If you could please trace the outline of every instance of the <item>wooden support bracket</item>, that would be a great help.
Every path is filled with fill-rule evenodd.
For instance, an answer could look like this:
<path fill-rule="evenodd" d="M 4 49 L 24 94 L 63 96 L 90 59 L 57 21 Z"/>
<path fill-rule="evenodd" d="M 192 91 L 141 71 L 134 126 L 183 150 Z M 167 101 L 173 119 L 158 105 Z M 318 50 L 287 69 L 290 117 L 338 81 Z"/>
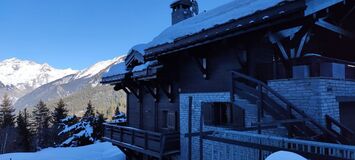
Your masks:
<path fill-rule="evenodd" d="M 164 85 L 160 84 L 161 87 L 160 87 L 164 94 L 168 97 L 170 102 L 173 102 L 172 85 L 170 84 L 168 85 L 168 89 L 165 88 Z"/>
<path fill-rule="evenodd" d="M 140 95 L 140 90 L 131 86 L 127 86 L 127 87 L 130 91 L 130 93 L 131 93 L 136 97 L 139 102 L 141 102 L 142 99 Z"/>
<path fill-rule="evenodd" d="M 206 57 L 200 58 L 196 56 L 193 56 L 194 59 L 199 69 L 203 75 L 204 79 L 208 79 L 208 75 L 207 64 L 207 59 Z"/>
<path fill-rule="evenodd" d="M 147 84 L 148 85 L 144 85 L 144 87 L 152 96 L 155 100 L 157 102 L 159 99 L 158 93 L 157 89 L 158 91 L 157 87 L 153 87 L 153 89 Z"/>
<path fill-rule="evenodd" d="M 309 34 L 311 29 L 313 26 L 313 22 L 308 22 L 302 26 L 295 34 L 288 39 L 283 39 L 286 40 L 286 43 L 282 43 L 281 41 L 282 39 L 278 36 L 275 34 L 271 32 L 268 33 L 268 37 L 271 43 L 276 44 L 276 45 L 280 51 L 284 60 L 286 60 L 294 58 L 298 58 L 302 56 L 302 51 L 305 45 L 310 34 Z"/>

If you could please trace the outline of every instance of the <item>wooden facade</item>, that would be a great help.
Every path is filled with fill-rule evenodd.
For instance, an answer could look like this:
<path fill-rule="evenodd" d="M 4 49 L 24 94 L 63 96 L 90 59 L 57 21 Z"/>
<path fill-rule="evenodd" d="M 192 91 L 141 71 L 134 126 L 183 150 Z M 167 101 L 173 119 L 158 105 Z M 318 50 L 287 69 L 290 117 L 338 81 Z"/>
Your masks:
<path fill-rule="evenodd" d="M 320 64 L 328 62 L 346 64 L 346 77 L 350 79 L 355 77 L 353 65 L 355 60 L 354 38 L 345 36 L 349 32 L 355 33 L 355 23 L 350 20 L 355 18 L 355 13 L 351 12 L 354 4 L 351 0 L 344 3 L 338 3 L 322 9 L 311 15 L 305 15 L 306 5 L 307 0 L 287 1 L 281 5 L 229 22 L 177 40 L 173 42 L 145 49 L 144 61 L 156 61 L 157 65 L 139 72 L 127 73 L 118 80 L 103 81 L 103 83 L 114 85 L 117 90 L 124 89 L 127 94 L 127 108 L 128 122 L 127 127 L 107 126 L 105 134 L 106 139 L 123 148 L 129 157 L 140 159 L 144 154 L 146 158 L 153 157 L 162 159 L 176 155 L 179 151 L 179 147 L 178 134 L 180 130 L 179 117 L 180 93 L 229 92 L 234 95 L 234 90 L 248 90 L 249 88 L 241 86 L 232 87 L 233 80 L 231 72 L 240 73 L 258 80 L 254 87 L 272 79 L 292 77 L 292 67 L 298 65 L 311 65 L 311 76 L 320 77 Z M 282 112 L 286 117 L 281 116 L 277 119 L 280 124 L 293 124 L 306 121 L 314 122 L 290 103 L 290 112 L 300 114 L 304 119 L 296 119 L 291 115 L 287 118 L 288 112 Z M 333 22 L 343 18 L 341 25 L 344 31 L 317 25 L 318 20 L 325 20 Z M 281 38 L 276 35 L 281 31 L 295 27 L 301 27 L 293 38 Z M 318 126 L 317 121 L 313 124 L 337 141 L 337 137 L 324 126 Z M 322 53 L 324 57 L 306 56 L 305 53 Z M 307 134 L 294 132 L 289 135 L 311 136 Z M 341 125 L 329 118 L 329 125 Z M 263 103 L 271 102 L 267 99 L 260 99 Z M 170 149 L 166 146 L 178 146 L 178 148 Z M 258 128 L 253 130 L 261 130 L 261 124 L 257 124 Z M 129 55 L 131 61 L 133 62 L 134 55 Z M 335 41 L 328 41 L 324 39 L 339 39 Z M 286 14 L 279 14 L 282 10 Z M 238 24 L 244 24 L 242 28 Z M 303 129 L 308 127 L 302 125 Z M 261 95 L 265 92 L 261 90 Z M 266 14 L 269 18 L 265 19 Z"/>

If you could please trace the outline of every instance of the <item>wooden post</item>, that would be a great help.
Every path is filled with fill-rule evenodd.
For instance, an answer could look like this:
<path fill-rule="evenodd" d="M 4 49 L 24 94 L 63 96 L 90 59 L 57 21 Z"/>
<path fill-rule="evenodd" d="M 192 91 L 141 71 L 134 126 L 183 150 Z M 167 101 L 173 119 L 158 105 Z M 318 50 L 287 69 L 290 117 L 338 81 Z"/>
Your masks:
<path fill-rule="evenodd" d="M 120 128 L 120 141 L 123 142 L 123 128 Z"/>
<path fill-rule="evenodd" d="M 193 101 L 192 97 L 189 97 L 189 103 L 188 118 L 188 160 L 192 160 L 192 99 Z"/>
<path fill-rule="evenodd" d="M 162 134 L 160 136 L 160 148 L 161 146 L 160 151 L 160 156 L 161 154 L 160 159 L 163 159 L 165 150 L 166 142 L 166 135 Z"/>
<path fill-rule="evenodd" d="M 144 134 L 144 149 L 147 149 L 148 147 L 148 135 L 146 131 Z"/>
<path fill-rule="evenodd" d="M 256 86 L 258 87 L 259 98 L 257 108 L 258 106 L 257 113 L 258 111 L 257 115 L 258 127 L 257 125 L 258 129 L 258 134 L 261 134 L 261 119 L 262 109 L 263 101 L 262 86 L 260 85 Z"/>
<path fill-rule="evenodd" d="M 158 119 L 159 115 L 158 110 L 159 103 L 160 102 L 156 101 L 154 107 L 154 114 L 155 112 L 154 117 L 154 126 L 156 133 L 159 129 L 158 124 Z"/>
<path fill-rule="evenodd" d="M 201 105 L 200 109 L 201 107 L 200 118 L 200 133 L 199 131 L 200 141 L 199 139 L 200 143 L 200 149 L 199 147 L 200 153 L 200 160 L 203 160 L 203 133 L 204 117 L 204 113 L 203 111 L 204 109 Z"/>
<path fill-rule="evenodd" d="M 235 83 L 234 79 L 235 81 L 234 77 L 234 73 L 232 71 L 231 78 L 232 76 L 231 83 L 231 87 L 230 96 L 231 102 L 234 102 L 235 100 L 235 96 L 234 98 L 235 94 L 234 92 L 235 90 Z"/>
<path fill-rule="evenodd" d="M 289 120 L 290 119 L 292 119 L 292 109 L 290 105 L 287 105 L 288 113 Z"/>
<path fill-rule="evenodd" d="M 132 135 L 131 140 L 133 146 L 135 143 L 135 132 L 136 131 L 132 130 L 132 134 L 131 137 Z"/>
<path fill-rule="evenodd" d="M 144 109 L 143 110 L 144 105 L 143 104 L 143 100 L 141 98 L 141 94 L 139 94 L 139 99 L 140 97 L 139 104 L 139 108 L 140 106 L 139 113 L 140 111 L 139 116 L 139 123 L 140 121 L 139 125 L 140 129 L 143 129 L 144 125 L 143 123 L 144 123 L 143 117 L 143 113 Z"/>
<path fill-rule="evenodd" d="M 257 128 L 258 126 L 258 134 L 261 134 L 261 120 L 263 105 L 263 94 L 262 85 L 259 84 L 257 87 L 258 87 L 259 98 L 258 103 L 257 119 L 258 123 Z M 260 147 L 259 150 L 259 160 L 262 160 L 262 151 Z"/>
<path fill-rule="evenodd" d="M 113 126 L 111 126 L 110 139 L 113 140 Z"/>

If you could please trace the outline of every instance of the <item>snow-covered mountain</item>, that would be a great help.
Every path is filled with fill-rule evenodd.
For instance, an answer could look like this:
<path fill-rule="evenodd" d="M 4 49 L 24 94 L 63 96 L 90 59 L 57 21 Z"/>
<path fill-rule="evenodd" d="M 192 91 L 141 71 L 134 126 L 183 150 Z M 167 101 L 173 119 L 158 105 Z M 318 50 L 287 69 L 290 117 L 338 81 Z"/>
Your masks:
<path fill-rule="evenodd" d="M 26 60 L 22 60 L 15 58 L 10 58 L 0 62 L 0 96 L 6 93 L 12 97 L 14 101 L 26 94 L 43 85 L 61 78 L 73 74 L 77 73 L 79 72 L 71 69 L 57 69 L 52 67 L 45 63 L 43 64 L 39 64 L 35 62 Z"/>
<path fill-rule="evenodd" d="M 10 86 L 12 85 L 16 87 L 21 90 L 31 88 L 35 88 L 53 81 L 68 75 L 77 73 L 77 71 L 70 69 L 66 69 L 62 70 L 60 69 L 56 69 L 50 66 L 46 63 L 42 64 L 34 63 L 36 62 L 26 60 L 22 60 L 15 58 L 11 58 L 0 62 L 0 81 L 5 85 Z"/>
<path fill-rule="evenodd" d="M 81 109 L 86 107 L 88 100 L 92 100 L 92 103 L 100 106 L 113 104 L 117 105 L 119 100 L 122 95 L 118 94 L 113 91 L 112 87 L 108 86 L 104 86 L 99 83 L 101 80 L 101 74 L 107 71 L 110 66 L 117 63 L 123 63 L 125 56 L 121 56 L 111 60 L 103 61 L 97 63 L 88 68 L 78 72 L 74 74 L 68 75 L 64 77 L 43 85 L 37 88 L 31 92 L 20 98 L 15 104 L 15 109 L 21 109 L 27 107 L 31 107 L 38 103 L 41 99 L 50 105 L 54 105 L 59 98 L 64 98 L 70 110 L 75 113 L 81 111 Z M 107 108 L 112 106 L 108 106 Z"/>

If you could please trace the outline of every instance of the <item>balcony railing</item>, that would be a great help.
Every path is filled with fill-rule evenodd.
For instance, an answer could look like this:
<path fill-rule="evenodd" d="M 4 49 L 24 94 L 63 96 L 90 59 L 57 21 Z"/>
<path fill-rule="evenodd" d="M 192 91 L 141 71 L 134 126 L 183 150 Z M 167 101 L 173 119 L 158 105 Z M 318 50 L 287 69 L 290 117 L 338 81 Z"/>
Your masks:
<path fill-rule="evenodd" d="M 148 155 L 159 158 L 163 158 L 162 157 L 179 153 L 180 144 L 179 137 L 179 132 L 167 133 L 160 133 L 144 130 L 139 129 L 125 126 L 121 126 L 110 124 L 105 124 L 105 134 L 104 139 L 111 142 L 115 145 Z"/>

